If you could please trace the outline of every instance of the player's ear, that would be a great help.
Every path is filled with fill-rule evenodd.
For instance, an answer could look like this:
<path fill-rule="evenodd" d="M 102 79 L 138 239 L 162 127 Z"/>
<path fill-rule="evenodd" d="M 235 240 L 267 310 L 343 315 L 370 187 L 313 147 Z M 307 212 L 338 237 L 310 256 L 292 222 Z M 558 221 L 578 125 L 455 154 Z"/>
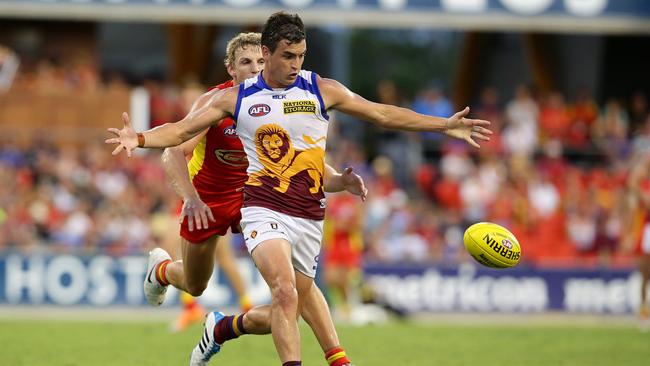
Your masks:
<path fill-rule="evenodd" d="M 227 67 L 227 71 L 231 78 L 235 79 L 236 75 L 236 73 L 234 68 L 230 63 Z"/>
<path fill-rule="evenodd" d="M 271 51 L 270 50 L 267 46 L 263 45 L 262 45 L 261 49 L 262 51 L 262 55 L 265 59 L 269 57 L 271 55 Z"/>

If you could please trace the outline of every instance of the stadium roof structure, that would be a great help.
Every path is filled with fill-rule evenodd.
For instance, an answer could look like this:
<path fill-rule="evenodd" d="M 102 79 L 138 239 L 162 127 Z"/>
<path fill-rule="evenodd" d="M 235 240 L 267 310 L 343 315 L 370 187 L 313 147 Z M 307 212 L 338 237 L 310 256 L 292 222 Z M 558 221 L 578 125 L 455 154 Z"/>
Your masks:
<path fill-rule="evenodd" d="M 325 26 L 398 28 L 436 28 L 484 31 L 529 31 L 559 33 L 650 34 L 650 1 L 635 0 L 411 0 L 0 0 L 0 15 L 7 18 L 75 20 L 98 21 L 132 21 L 210 23 L 229 25 L 262 23 L 273 11 L 284 10 L 298 12 L 308 25 Z"/>

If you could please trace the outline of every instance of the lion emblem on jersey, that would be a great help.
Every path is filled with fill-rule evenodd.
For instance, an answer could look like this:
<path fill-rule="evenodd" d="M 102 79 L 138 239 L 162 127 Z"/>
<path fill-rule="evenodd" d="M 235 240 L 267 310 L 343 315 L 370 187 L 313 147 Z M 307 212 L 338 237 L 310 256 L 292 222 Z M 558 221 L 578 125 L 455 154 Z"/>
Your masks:
<path fill-rule="evenodd" d="M 256 145 L 258 154 L 265 167 L 270 166 L 264 160 L 270 161 L 270 164 L 277 164 L 286 156 L 290 149 L 293 150 L 290 138 L 286 131 L 279 126 L 270 124 L 260 127 L 256 133 Z"/>
<path fill-rule="evenodd" d="M 314 182 L 309 192 L 315 194 L 320 192 L 324 167 L 325 150 L 317 146 L 303 150 L 294 150 L 290 135 L 281 126 L 274 124 L 265 124 L 256 131 L 255 138 L 257 153 L 264 169 L 251 175 L 247 183 L 256 186 L 263 185 L 259 178 L 263 175 L 279 179 L 279 185 L 273 189 L 284 194 L 289 187 L 292 177 L 301 172 L 306 170 Z M 304 134 L 305 142 L 311 145 L 316 145 L 324 136 L 315 140 Z"/>

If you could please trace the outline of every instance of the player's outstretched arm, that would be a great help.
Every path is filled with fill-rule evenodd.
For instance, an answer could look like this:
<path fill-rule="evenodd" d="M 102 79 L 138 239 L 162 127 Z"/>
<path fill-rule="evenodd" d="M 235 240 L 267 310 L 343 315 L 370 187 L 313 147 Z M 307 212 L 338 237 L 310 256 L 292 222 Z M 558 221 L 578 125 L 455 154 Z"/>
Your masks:
<path fill-rule="evenodd" d="M 238 88 L 234 87 L 229 89 L 209 91 L 210 99 L 206 105 L 190 113 L 183 119 L 175 123 L 167 123 L 139 134 L 134 131 L 127 113 L 123 113 L 122 117 L 124 124 L 123 129 L 109 128 L 108 131 L 116 137 L 105 140 L 109 144 L 117 144 L 112 155 L 117 155 L 121 150 L 125 150 L 128 157 L 136 147 L 151 148 L 161 148 L 179 145 L 195 136 L 208 127 L 233 113 L 237 97 Z"/>
<path fill-rule="evenodd" d="M 361 200 L 365 201 L 367 197 L 368 191 L 362 178 L 354 172 L 352 167 L 347 167 L 342 173 L 338 173 L 334 168 L 327 164 L 326 163 L 323 181 L 324 185 L 323 185 L 325 192 L 339 192 L 346 190 L 352 194 L 360 196 Z"/>
<path fill-rule="evenodd" d="M 483 120 L 466 118 L 469 112 L 468 107 L 448 118 L 429 116 L 417 113 L 409 109 L 369 101 L 350 90 L 338 82 L 332 79 L 319 78 L 318 85 L 326 105 L 327 109 L 332 108 L 360 119 L 365 120 L 385 128 L 417 131 L 440 132 L 456 138 L 462 139 L 476 147 L 480 147 L 476 140 L 483 140 L 487 141 L 492 133 L 488 128 L 490 122 Z"/>

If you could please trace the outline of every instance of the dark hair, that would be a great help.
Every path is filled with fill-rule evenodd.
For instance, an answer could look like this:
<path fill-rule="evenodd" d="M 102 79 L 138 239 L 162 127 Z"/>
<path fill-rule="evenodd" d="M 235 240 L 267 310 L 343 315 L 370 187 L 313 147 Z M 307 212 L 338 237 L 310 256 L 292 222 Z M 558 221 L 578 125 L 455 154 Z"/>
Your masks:
<path fill-rule="evenodd" d="M 278 42 L 285 39 L 291 43 L 297 43 L 307 38 L 306 37 L 304 25 L 300 17 L 296 14 L 290 14 L 282 11 L 274 13 L 270 16 L 262 28 L 261 44 L 269 49 L 273 53 L 277 47 Z"/>

